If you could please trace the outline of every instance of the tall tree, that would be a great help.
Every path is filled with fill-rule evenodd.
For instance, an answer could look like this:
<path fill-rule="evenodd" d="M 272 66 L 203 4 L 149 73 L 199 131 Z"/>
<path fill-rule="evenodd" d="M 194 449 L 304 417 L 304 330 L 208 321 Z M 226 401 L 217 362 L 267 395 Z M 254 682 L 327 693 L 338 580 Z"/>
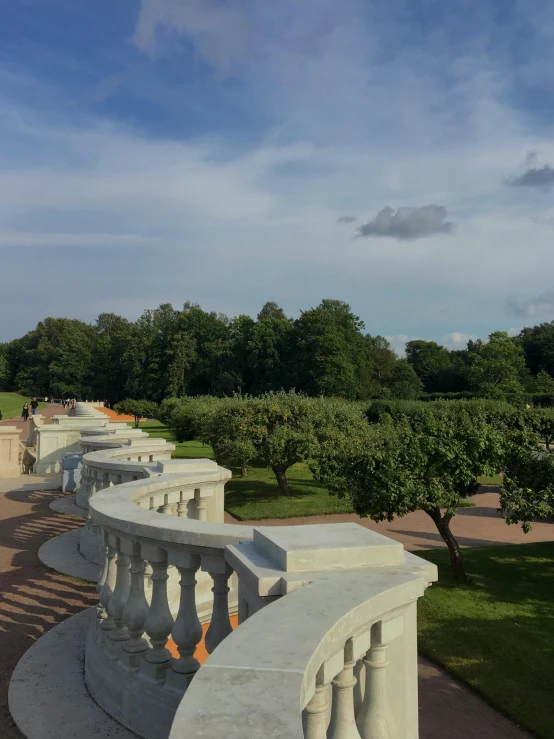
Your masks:
<path fill-rule="evenodd" d="M 427 392 L 434 392 L 440 390 L 441 379 L 444 374 L 451 366 L 451 361 L 450 352 L 444 347 L 433 341 L 413 340 L 406 343 L 406 357 L 423 384 L 423 389 Z"/>
<path fill-rule="evenodd" d="M 523 381 L 526 380 L 527 373 L 522 347 L 506 332 L 497 331 L 490 334 L 488 342 L 476 347 L 471 346 L 470 357 L 470 364 L 468 376 L 471 389 L 477 392 L 484 397 L 499 398 L 522 393 L 524 389 Z"/>
<path fill-rule="evenodd" d="M 300 388 L 311 395 L 338 396 L 353 399 L 357 397 L 359 386 L 359 373 L 364 364 L 369 362 L 368 350 L 361 333 L 364 325 L 360 318 L 352 313 L 349 305 L 341 301 L 325 299 L 316 308 L 303 312 L 295 324 L 298 350 L 297 359 L 297 370 Z"/>

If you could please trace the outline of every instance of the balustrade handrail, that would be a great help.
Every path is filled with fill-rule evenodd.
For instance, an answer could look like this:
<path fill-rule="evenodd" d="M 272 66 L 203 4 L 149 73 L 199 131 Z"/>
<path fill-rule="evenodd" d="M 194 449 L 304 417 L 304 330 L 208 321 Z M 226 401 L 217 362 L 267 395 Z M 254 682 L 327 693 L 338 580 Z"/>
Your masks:
<path fill-rule="evenodd" d="M 376 641 L 371 627 L 391 619 L 401 618 L 403 611 L 423 594 L 426 584 L 419 575 L 389 572 L 381 577 L 364 573 L 330 575 L 277 600 L 248 619 L 222 642 L 199 670 L 177 709 L 169 739 L 244 739 L 267 739 L 269 730 L 272 739 L 303 739 L 324 735 L 326 731 L 317 732 L 302 725 L 302 713 L 320 685 L 328 684 L 345 668 L 347 659 L 354 663 L 362 658 Z M 378 638 L 380 648 L 386 639 Z"/>
<path fill-rule="evenodd" d="M 115 532 L 120 532 L 127 536 L 157 541 L 161 547 L 180 545 L 223 550 L 227 545 L 253 539 L 253 528 L 249 526 L 211 522 L 163 515 L 140 507 L 138 502 L 153 495 L 178 489 L 197 488 L 207 484 L 214 484 L 228 477 L 227 471 L 219 467 L 221 473 L 216 477 L 213 473 L 165 474 L 120 484 L 105 490 L 101 490 L 89 499 L 89 511 L 98 525 Z"/>

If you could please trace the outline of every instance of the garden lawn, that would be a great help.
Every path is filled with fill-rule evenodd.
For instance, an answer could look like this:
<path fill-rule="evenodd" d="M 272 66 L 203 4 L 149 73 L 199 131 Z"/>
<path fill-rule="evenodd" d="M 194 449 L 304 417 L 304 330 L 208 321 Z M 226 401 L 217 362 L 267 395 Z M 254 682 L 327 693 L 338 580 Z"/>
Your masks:
<path fill-rule="evenodd" d="M 421 551 L 417 554 L 439 566 L 439 581 L 427 590 L 418 607 L 419 650 L 469 685 L 519 725 L 542 739 L 554 739 L 554 542 L 463 549 L 463 557 L 472 580 L 470 586 L 455 584 L 450 569 L 448 552 L 441 550 Z"/>
<path fill-rule="evenodd" d="M 0 410 L 2 413 L 3 420 L 17 419 L 21 418 L 22 407 L 25 402 L 30 402 L 31 398 L 26 397 L 15 393 L 0 393 Z M 47 403 L 39 403 L 39 409 L 47 407 Z"/>
<path fill-rule="evenodd" d="M 153 421 L 141 421 L 139 425 L 140 429 L 148 433 L 150 437 L 157 438 L 163 438 L 170 442 L 174 443 L 176 447 L 172 455 L 172 459 L 195 458 L 212 458 L 213 454 L 210 446 L 205 445 L 198 441 L 192 441 L 180 443 L 176 441 L 170 429 L 159 421 L 151 420 Z M 135 423 L 128 423 L 133 427 Z"/>
<path fill-rule="evenodd" d="M 266 468 L 253 467 L 248 468 L 247 477 L 241 478 L 238 470 L 233 470 L 233 478 L 226 485 L 225 509 L 238 520 L 259 520 L 269 518 L 284 518 L 339 513 L 353 513 L 352 507 L 348 501 L 329 495 L 326 488 L 315 481 L 306 463 L 297 463 L 286 472 L 291 493 L 286 496 L 280 495 L 275 476 L 272 471 Z"/>

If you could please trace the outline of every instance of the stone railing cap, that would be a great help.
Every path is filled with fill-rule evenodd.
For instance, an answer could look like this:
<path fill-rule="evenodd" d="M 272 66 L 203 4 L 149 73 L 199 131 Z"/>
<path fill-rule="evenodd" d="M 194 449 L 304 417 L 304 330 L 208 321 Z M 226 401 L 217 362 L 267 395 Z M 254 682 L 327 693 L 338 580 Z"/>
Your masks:
<path fill-rule="evenodd" d="M 345 569 L 402 564 L 404 560 L 403 545 L 355 523 L 311 525 L 306 527 L 266 527 L 254 529 L 254 547 L 261 552 L 275 565 L 285 572 L 306 572 L 333 569 Z"/>

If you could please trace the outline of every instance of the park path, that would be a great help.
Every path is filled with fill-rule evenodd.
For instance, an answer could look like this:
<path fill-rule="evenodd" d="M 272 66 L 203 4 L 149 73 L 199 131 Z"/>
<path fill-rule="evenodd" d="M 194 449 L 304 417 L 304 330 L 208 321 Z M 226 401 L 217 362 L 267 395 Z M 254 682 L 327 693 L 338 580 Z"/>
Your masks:
<path fill-rule="evenodd" d="M 93 585 L 64 576 L 46 568 L 39 561 L 37 551 L 43 543 L 57 535 L 82 526 L 82 519 L 56 514 L 49 507 L 49 503 L 59 495 L 60 479 L 58 475 L 26 475 L 13 479 L 0 478 L 0 738 L 5 739 L 21 739 L 22 735 L 13 722 L 9 713 L 7 696 L 10 677 L 19 659 L 32 644 L 52 627 L 97 602 L 97 595 Z"/>
<path fill-rule="evenodd" d="M 22 739 L 22 735 L 14 724 L 8 711 L 7 694 L 10 676 L 18 661 L 33 642 L 55 625 L 83 609 L 95 604 L 97 596 L 92 585 L 59 574 L 44 567 L 37 558 L 37 551 L 42 543 L 63 532 L 82 526 L 82 519 L 55 513 L 49 508 L 49 503 L 58 496 L 59 476 L 26 475 L 14 480 L 0 479 L 0 655 L 0 738 L 5 739 Z M 419 670 L 420 696 L 420 739 L 532 739 L 528 735 L 470 691 L 427 660 L 420 659 Z"/>
<path fill-rule="evenodd" d="M 462 547 L 537 542 L 554 540 L 554 523 L 540 521 L 533 524 L 530 534 L 524 534 L 520 526 L 512 525 L 508 526 L 498 511 L 499 505 L 499 491 L 497 487 L 482 486 L 479 493 L 470 499 L 476 505 L 468 508 L 461 508 L 452 520 L 451 530 Z M 245 521 L 241 523 L 257 526 L 284 526 L 310 524 L 354 522 L 390 537 L 403 544 L 406 549 L 412 551 L 435 548 L 443 548 L 444 544 L 432 520 L 421 510 L 389 522 L 376 523 L 366 518 L 361 518 L 355 514 L 339 514 L 281 519 L 266 519 L 262 521 Z M 225 519 L 227 523 L 238 523 L 235 518 L 226 512 Z"/>
<path fill-rule="evenodd" d="M 53 404 L 48 404 L 46 407 L 38 410 L 38 415 L 42 415 L 45 420 L 45 423 L 49 423 L 51 418 L 58 415 L 68 415 L 68 409 L 64 409 L 61 405 Z M 21 436 L 21 440 L 24 440 L 28 437 L 26 432 L 30 426 L 29 421 L 25 422 L 20 415 L 12 419 L 5 419 L 0 421 L 0 425 L 11 426 L 15 426 L 23 431 Z"/>

